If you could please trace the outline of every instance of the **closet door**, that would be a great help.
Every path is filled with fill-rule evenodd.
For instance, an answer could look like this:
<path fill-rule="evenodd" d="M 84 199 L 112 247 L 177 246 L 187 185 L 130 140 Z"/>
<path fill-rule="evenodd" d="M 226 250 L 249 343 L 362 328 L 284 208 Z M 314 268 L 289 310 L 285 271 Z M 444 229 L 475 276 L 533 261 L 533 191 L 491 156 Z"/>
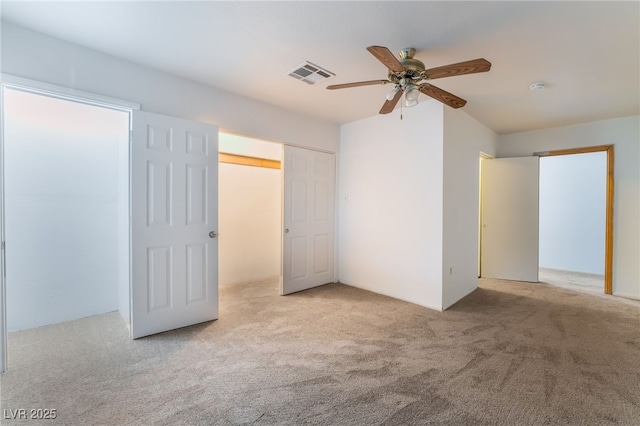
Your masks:
<path fill-rule="evenodd" d="M 285 146 L 283 167 L 284 185 L 284 208 L 283 271 L 283 280 L 281 293 L 285 295 L 329 283 L 334 282 L 334 244 L 335 222 L 335 155 L 296 147 Z"/>

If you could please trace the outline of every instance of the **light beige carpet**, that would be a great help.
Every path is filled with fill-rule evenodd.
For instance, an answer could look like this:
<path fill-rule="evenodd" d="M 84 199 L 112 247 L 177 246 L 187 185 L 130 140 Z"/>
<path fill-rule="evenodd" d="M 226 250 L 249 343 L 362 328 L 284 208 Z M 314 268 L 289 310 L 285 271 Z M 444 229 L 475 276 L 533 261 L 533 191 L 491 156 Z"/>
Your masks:
<path fill-rule="evenodd" d="M 546 285 L 481 280 L 479 289 L 446 312 L 441 313 L 343 285 L 330 285 L 285 297 L 277 296 L 277 282 L 237 285 L 221 288 L 221 320 L 131 342 L 118 314 L 108 314 L 9 335 L 10 370 L 0 378 L 1 409 L 6 410 L 48 408 L 57 409 L 57 419 L 40 422 L 2 419 L 2 425 L 46 424 L 73 425 L 410 425 L 640 425 L 640 304 L 571 291 Z"/>
<path fill-rule="evenodd" d="M 545 283 L 574 290 L 590 292 L 600 294 L 604 294 L 604 289 L 605 285 L 604 280 L 604 275 L 600 275 L 580 272 L 540 267 L 539 270 L 539 281 Z"/>

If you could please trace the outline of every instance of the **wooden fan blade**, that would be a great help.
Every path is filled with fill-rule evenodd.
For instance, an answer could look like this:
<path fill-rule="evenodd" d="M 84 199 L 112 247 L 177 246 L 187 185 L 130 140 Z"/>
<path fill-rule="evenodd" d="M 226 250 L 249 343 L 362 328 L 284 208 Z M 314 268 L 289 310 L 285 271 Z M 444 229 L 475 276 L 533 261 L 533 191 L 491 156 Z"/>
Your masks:
<path fill-rule="evenodd" d="M 373 80 L 371 81 L 365 81 L 349 83 L 333 85 L 327 86 L 327 89 L 331 90 L 347 88 L 353 87 L 373 85 L 384 84 L 386 84 L 390 82 L 387 80 Z"/>
<path fill-rule="evenodd" d="M 388 48 L 381 46 L 370 46 L 366 49 L 373 55 L 389 69 L 395 72 L 401 72 L 405 71 L 403 66 L 395 56 Z"/>
<path fill-rule="evenodd" d="M 444 90 L 432 85 L 428 83 L 424 83 L 420 85 L 419 90 L 423 93 L 451 107 L 455 109 L 462 107 L 466 104 L 466 101 Z"/>
<path fill-rule="evenodd" d="M 477 59 L 453 64 L 451 64 L 426 70 L 425 73 L 428 79 L 434 79 L 453 76 L 490 71 L 491 63 L 482 58 Z"/>
<path fill-rule="evenodd" d="M 400 91 L 396 92 L 394 98 L 391 100 L 386 100 L 379 112 L 381 114 L 387 114 L 393 111 L 396 105 L 401 97 L 403 93 L 403 90 L 398 90 Z"/>

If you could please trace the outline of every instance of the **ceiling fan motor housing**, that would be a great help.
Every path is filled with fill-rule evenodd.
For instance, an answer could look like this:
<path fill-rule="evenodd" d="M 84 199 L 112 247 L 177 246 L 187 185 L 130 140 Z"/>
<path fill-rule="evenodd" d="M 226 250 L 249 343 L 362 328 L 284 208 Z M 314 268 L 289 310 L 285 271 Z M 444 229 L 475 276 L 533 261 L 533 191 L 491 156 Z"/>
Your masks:
<path fill-rule="evenodd" d="M 425 67 L 424 63 L 414 58 L 413 57 L 416 51 L 414 48 L 404 48 L 399 53 L 400 58 L 399 62 L 406 69 L 402 72 L 397 72 L 389 71 L 389 80 L 394 83 L 403 85 L 402 79 L 415 81 L 424 79 L 424 75 Z"/>

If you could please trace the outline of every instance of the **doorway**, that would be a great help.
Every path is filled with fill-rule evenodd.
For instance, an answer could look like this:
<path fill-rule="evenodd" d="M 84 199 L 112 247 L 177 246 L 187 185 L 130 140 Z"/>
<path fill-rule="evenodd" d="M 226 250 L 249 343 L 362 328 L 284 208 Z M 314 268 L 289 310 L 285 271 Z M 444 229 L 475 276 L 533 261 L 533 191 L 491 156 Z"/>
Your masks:
<path fill-rule="evenodd" d="M 539 280 L 546 283 L 586 291 L 603 293 L 604 289 L 606 202 L 606 152 L 597 152 L 545 157 L 540 158 L 540 209 Z"/>
<path fill-rule="evenodd" d="M 221 286 L 261 281 L 267 282 L 280 281 L 280 294 L 285 295 L 335 281 L 334 246 L 335 158 L 334 154 L 227 134 L 220 133 L 220 282 Z"/>
<path fill-rule="evenodd" d="M 602 145 L 597 146 L 533 153 L 542 160 L 546 157 L 562 156 L 595 153 L 601 153 L 605 155 L 605 183 L 604 244 L 604 293 L 610 295 L 613 293 L 613 232 L 614 228 L 613 219 L 614 193 L 614 145 Z"/>
<path fill-rule="evenodd" d="M 281 271 L 282 211 L 282 144 L 220 132 L 219 138 L 219 226 L 220 230 L 219 243 L 219 283 L 221 287 L 244 284 L 252 282 L 279 283 Z"/>
<path fill-rule="evenodd" d="M 482 225 L 482 213 L 482 173 L 483 163 L 487 160 L 493 159 L 493 157 L 483 152 L 480 152 L 479 157 L 479 165 L 478 169 L 479 173 L 478 177 L 479 187 L 478 212 L 478 262 L 477 266 L 478 272 L 477 276 L 480 278 L 482 277 Z"/>
<path fill-rule="evenodd" d="M 481 246 L 482 250 L 482 277 L 523 281 L 538 281 L 539 263 L 539 209 L 538 205 L 539 197 L 539 159 L 544 157 L 601 152 L 606 153 L 606 178 L 604 244 L 604 294 L 612 294 L 613 247 L 614 145 L 603 145 L 590 147 L 534 153 L 532 157 L 494 159 L 483 165 L 482 188 L 481 198 L 482 220 Z M 491 244 L 487 242 L 490 231 L 494 237 Z M 489 182 L 488 175 L 494 182 Z M 498 215 L 489 214 L 497 211 Z M 491 268 L 486 267 L 490 262 Z"/>
<path fill-rule="evenodd" d="M 119 310 L 127 319 L 129 274 L 128 261 L 128 144 L 129 114 L 124 111 L 105 108 L 13 89 L 5 88 L 3 95 L 4 106 L 5 240 L 8 249 L 6 257 L 7 330 L 12 332 Z"/>
<path fill-rule="evenodd" d="M 0 140 L 0 198 L 2 250 L 0 284 L 0 373 L 7 367 L 7 333 L 118 310 L 125 319 L 129 319 L 129 135 L 131 111 L 140 107 L 130 103 L 3 74 L 0 89 L 0 114 L 2 118 L 2 130 Z"/>

